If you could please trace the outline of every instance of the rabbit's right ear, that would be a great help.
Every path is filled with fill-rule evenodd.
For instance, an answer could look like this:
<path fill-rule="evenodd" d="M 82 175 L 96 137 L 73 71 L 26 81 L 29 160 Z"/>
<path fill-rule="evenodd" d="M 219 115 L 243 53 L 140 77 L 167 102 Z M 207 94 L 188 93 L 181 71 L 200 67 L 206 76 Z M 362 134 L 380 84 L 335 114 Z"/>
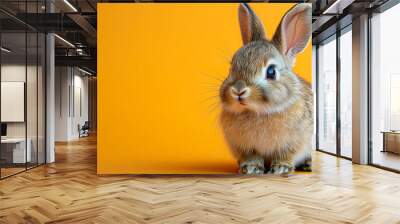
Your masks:
<path fill-rule="evenodd" d="M 256 41 L 265 39 L 263 24 L 255 14 L 251 8 L 245 3 L 241 3 L 239 7 L 239 13 L 238 11 L 240 28 L 243 42 L 244 45 L 252 41 Z"/>
<path fill-rule="evenodd" d="M 274 43 L 287 58 L 292 66 L 293 66 L 296 55 L 304 50 L 311 36 L 312 24 L 312 7 L 310 3 L 301 3 L 296 5 L 289 10 L 282 19 L 280 24 L 273 38 Z"/>

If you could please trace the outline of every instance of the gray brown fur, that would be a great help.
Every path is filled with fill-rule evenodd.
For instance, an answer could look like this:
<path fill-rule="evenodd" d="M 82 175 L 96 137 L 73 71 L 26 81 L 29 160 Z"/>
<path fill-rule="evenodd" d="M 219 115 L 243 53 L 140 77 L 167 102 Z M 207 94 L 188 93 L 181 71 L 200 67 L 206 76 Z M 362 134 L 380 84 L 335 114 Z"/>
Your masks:
<path fill-rule="evenodd" d="M 264 33 L 256 29 L 253 23 L 262 24 L 252 10 L 247 6 L 241 5 L 239 9 L 239 19 L 243 36 L 252 37 L 247 40 L 243 39 L 245 45 L 237 51 L 233 57 L 228 77 L 220 86 L 220 96 L 223 110 L 220 119 L 226 140 L 233 154 L 238 160 L 242 173 L 255 174 L 266 172 L 277 174 L 285 174 L 296 168 L 303 170 L 310 170 L 311 164 L 310 152 L 313 129 L 313 95 L 309 84 L 291 71 L 294 62 L 293 53 L 297 54 L 305 47 L 304 38 L 308 40 L 309 36 L 300 33 L 299 39 L 285 41 L 280 39 L 282 35 L 273 35 L 279 39 L 269 41 L 265 38 Z M 295 19 L 311 16 L 311 9 L 306 5 L 298 4 L 286 14 L 286 21 L 291 21 L 290 13 L 295 12 Z M 276 68 L 277 80 L 264 80 L 262 72 L 271 62 Z M 244 94 L 244 98 L 236 97 L 236 90 Z M 244 18 L 257 19 L 246 24 Z M 289 27 L 290 25 L 281 23 L 277 33 L 281 30 L 283 25 Z M 243 33 L 251 29 L 251 34 Z"/>

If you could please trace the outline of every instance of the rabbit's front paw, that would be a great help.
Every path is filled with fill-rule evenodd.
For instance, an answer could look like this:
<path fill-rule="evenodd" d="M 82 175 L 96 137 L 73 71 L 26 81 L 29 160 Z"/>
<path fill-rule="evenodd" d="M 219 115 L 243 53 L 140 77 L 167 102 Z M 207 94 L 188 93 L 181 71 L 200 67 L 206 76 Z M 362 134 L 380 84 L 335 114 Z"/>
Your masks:
<path fill-rule="evenodd" d="M 255 174 L 259 175 L 264 174 L 265 169 L 264 166 L 264 160 L 262 157 L 256 156 L 252 156 L 248 158 L 240 163 L 240 173 L 243 174 Z"/>
<path fill-rule="evenodd" d="M 293 169 L 293 166 L 290 164 L 286 162 L 273 162 L 268 172 L 268 174 L 283 175 L 290 173 Z"/>

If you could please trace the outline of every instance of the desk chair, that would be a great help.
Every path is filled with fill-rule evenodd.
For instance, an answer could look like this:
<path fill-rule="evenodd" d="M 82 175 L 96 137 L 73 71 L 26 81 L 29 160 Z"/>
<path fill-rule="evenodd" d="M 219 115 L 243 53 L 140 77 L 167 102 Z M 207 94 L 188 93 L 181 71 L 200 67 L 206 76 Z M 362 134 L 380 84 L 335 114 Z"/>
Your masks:
<path fill-rule="evenodd" d="M 90 128 L 89 121 L 85 121 L 84 125 L 80 127 L 80 125 L 78 125 L 79 137 L 79 138 L 84 137 L 90 136 L 89 135 L 89 130 Z"/>

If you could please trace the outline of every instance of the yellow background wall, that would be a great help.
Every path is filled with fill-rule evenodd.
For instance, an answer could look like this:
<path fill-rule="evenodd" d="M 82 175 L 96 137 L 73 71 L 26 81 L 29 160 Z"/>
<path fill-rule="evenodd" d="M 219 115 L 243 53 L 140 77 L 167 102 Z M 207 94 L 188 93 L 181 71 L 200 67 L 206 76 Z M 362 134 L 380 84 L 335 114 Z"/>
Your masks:
<path fill-rule="evenodd" d="M 229 173 L 237 171 L 237 165 L 225 144 L 218 122 L 218 90 L 220 82 L 227 74 L 231 56 L 242 44 L 238 22 L 238 4 L 231 3 L 223 4 L 201 4 L 197 3 L 185 4 L 155 4 L 151 3 L 137 4 L 110 4 L 104 3 L 98 5 L 98 174 L 136 174 L 147 173 L 151 174 L 180 173 Z M 277 4 L 255 3 L 250 5 L 265 24 L 268 38 L 272 36 L 281 18 L 293 4 Z M 311 81 L 311 43 L 297 59 L 295 71 L 307 80 Z"/>

